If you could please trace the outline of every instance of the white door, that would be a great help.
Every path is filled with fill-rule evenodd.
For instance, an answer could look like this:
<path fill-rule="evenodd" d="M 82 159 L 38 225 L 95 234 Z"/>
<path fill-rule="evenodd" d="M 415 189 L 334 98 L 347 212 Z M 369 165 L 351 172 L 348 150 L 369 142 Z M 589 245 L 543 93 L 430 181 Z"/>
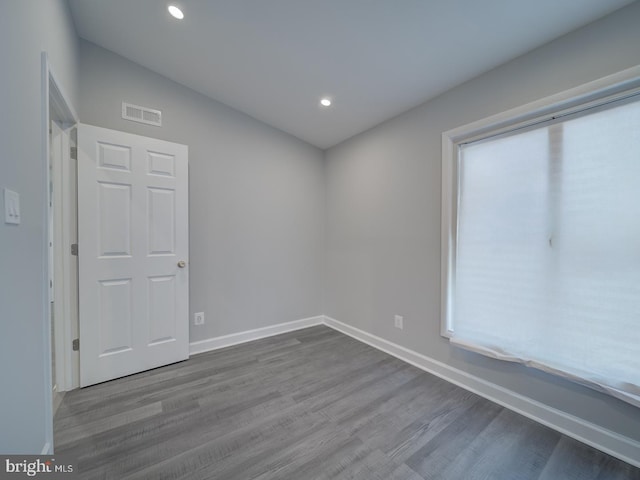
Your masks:
<path fill-rule="evenodd" d="M 87 125 L 79 125 L 78 132 L 79 309 L 80 321 L 80 382 L 82 387 L 183 360 L 188 358 L 188 153 L 187 146 Z"/>

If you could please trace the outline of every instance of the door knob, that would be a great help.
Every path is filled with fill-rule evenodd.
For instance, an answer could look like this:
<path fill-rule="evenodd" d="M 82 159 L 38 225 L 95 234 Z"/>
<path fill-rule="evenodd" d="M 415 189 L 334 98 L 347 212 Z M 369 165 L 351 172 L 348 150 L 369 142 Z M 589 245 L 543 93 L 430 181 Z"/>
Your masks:
<path fill-rule="evenodd" d="M 180 268 L 185 268 L 186 264 L 186 262 L 182 260 L 178 262 L 177 265 Z"/>

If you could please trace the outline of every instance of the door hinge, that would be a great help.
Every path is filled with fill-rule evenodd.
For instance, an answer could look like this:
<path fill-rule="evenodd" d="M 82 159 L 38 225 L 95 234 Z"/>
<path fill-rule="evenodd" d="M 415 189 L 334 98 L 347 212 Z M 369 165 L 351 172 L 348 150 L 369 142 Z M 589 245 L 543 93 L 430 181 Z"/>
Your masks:
<path fill-rule="evenodd" d="M 72 244 L 71 247 L 71 255 L 78 256 L 78 244 Z"/>
<path fill-rule="evenodd" d="M 72 342 L 72 350 L 75 351 L 79 351 L 80 346 L 79 339 L 74 339 Z"/>
<path fill-rule="evenodd" d="M 70 158 L 74 160 L 77 160 L 77 147 L 70 147 Z"/>

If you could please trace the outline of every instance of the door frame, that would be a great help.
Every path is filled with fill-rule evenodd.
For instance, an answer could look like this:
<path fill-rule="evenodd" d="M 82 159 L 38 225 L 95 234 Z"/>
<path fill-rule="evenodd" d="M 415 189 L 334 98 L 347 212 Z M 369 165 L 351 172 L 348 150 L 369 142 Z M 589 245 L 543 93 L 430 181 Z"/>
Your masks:
<path fill-rule="evenodd" d="M 54 331 L 53 338 L 55 365 L 55 373 L 57 392 L 65 392 L 78 387 L 78 352 L 72 349 L 72 340 L 77 337 L 77 316 L 78 312 L 77 299 L 78 279 L 77 262 L 74 266 L 70 245 L 77 242 L 77 232 L 75 239 L 72 235 L 74 223 L 77 226 L 77 186 L 72 178 L 72 159 L 70 154 L 73 143 L 73 132 L 76 126 L 68 123 L 59 123 L 57 114 L 50 112 L 51 119 L 61 130 L 59 134 L 59 152 L 53 152 L 52 160 L 53 208 L 52 214 L 53 236 L 53 249 L 49 251 L 53 256 L 53 270 L 52 274 L 54 289 L 53 319 Z M 50 139 L 52 141 L 55 130 Z"/>
<path fill-rule="evenodd" d="M 51 305 L 49 299 L 49 282 L 53 274 L 50 270 L 50 265 L 56 260 L 51 258 L 49 243 L 51 237 L 50 226 L 50 220 L 53 214 L 49 200 L 49 193 L 51 178 L 49 166 L 50 162 L 50 138 L 49 131 L 51 118 L 57 120 L 67 131 L 78 122 L 78 117 L 68 97 L 65 93 L 52 68 L 47 52 L 43 51 L 41 55 L 41 163 L 41 167 L 44 173 L 44 181 L 41 187 L 45 193 L 43 209 L 43 227 L 44 235 L 42 239 L 43 256 L 42 275 L 44 316 L 42 323 L 43 336 L 42 341 L 45 396 L 45 444 L 41 453 L 50 455 L 53 451 L 53 403 L 51 325 Z M 57 352 L 66 369 L 67 362 L 71 365 L 71 348 L 63 347 L 63 352 Z M 70 345 L 71 339 L 63 335 L 62 340 Z M 62 379 L 67 388 L 65 374 Z M 63 326 L 63 331 L 67 332 L 67 326 Z"/>

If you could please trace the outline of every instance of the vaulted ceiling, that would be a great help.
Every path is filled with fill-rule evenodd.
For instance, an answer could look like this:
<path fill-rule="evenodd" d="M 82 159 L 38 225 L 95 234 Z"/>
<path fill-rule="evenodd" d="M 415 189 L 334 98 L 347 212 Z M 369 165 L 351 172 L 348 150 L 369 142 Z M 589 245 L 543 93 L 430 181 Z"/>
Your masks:
<path fill-rule="evenodd" d="M 205 95 L 324 149 L 342 141 L 503 63 L 620 8 L 633 0 L 178 0 L 69 0 L 78 35 Z M 177 21 L 167 11 L 168 4 L 175 4 L 183 10 L 185 18 Z M 333 101 L 331 107 L 322 107 L 319 102 L 325 95 Z"/>

